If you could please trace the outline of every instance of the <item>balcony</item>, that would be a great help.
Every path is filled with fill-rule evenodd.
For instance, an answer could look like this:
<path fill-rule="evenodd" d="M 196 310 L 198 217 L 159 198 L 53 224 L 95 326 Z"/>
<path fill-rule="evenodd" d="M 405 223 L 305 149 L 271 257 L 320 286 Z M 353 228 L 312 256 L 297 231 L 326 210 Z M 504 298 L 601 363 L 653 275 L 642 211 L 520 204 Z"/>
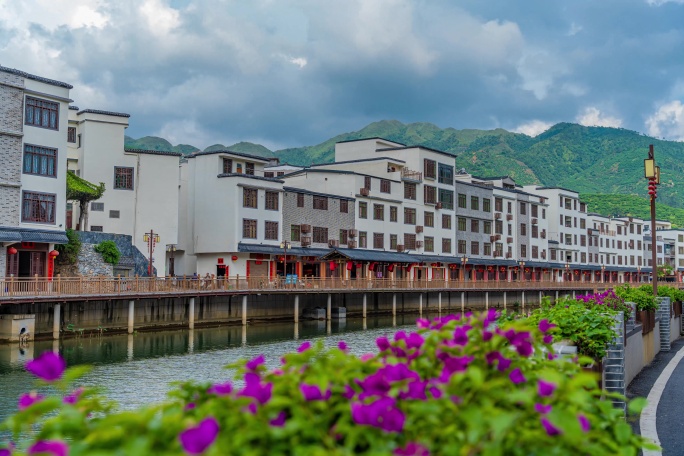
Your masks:
<path fill-rule="evenodd" d="M 407 168 L 402 168 L 401 175 L 402 180 L 406 181 L 417 182 L 422 182 L 423 180 L 423 176 L 422 172 L 411 170 Z"/>

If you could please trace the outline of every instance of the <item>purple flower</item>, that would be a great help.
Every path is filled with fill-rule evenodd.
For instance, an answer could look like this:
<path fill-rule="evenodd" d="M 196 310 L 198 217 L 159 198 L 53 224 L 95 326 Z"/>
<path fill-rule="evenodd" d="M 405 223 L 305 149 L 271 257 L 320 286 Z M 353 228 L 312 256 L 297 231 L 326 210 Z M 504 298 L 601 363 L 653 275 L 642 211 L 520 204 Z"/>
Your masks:
<path fill-rule="evenodd" d="M 63 398 L 63 403 L 72 405 L 76 403 L 77 402 L 84 391 L 84 387 L 80 387 L 76 389 L 71 393 Z"/>
<path fill-rule="evenodd" d="M 556 327 L 556 325 L 551 323 L 546 319 L 542 319 L 539 323 L 539 329 L 542 333 L 546 333 L 547 332 L 551 329 L 555 327 Z"/>
<path fill-rule="evenodd" d="M 283 411 L 281 411 L 277 416 L 277 417 L 269 421 L 269 425 L 276 427 L 283 427 L 285 423 L 287 414 Z"/>
<path fill-rule="evenodd" d="M 265 358 L 263 354 L 260 355 L 251 360 L 246 363 L 246 368 L 250 371 L 256 371 L 259 366 L 264 364 L 265 362 Z"/>
<path fill-rule="evenodd" d="M 430 456 L 430 453 L 428 449 L 422 445 L 416 442 L 409 442 L 402 448 L 398 448 L 394 450 L 393 455 L 398 456 Z"/>
<path fill-rule="evenodd" d="M 408 349 L 416 349 L 421 348 L 424 342 L 424 339 L 420 334 L 416 333 L 411 333 L 406 339 L 406 344 Z"/>
<path fill-rule="evenodd" d="M 494 309 L 490 309 L 486 312 L 485 317 L 483 323 L 483 327 L 486 328 L 493 322 L 497 321 L 498 314 L 496 310 Z"/>
<path fill-rule="evenodd" d="M 553 436 L 561 434 L 561 430 L 556 427 L 545 417 L 541 417 L 540 421 L 546 432 L 549 436 Z"/>
<path fill-rule="evenodd" d="M 338 344 L 338 349 L 339 349 L 346 352 L 348 350 L 348 346 L 346 342 L 344 341 L 339 341 Z"/>
<path fill-rule="evenodd" d="M 311 342 L 307 341 L 306 341 L 302 343 L 297 350 L 298 353 L 302 353 L 307 350 L 311 347 Z"/>
<path fill-rule="evenodd" d="M 325 395 L 317 385 L 310 385 L 303 383 L 300 386 L 300 391 L 306 401 L 311 401 L 328 400 L 331 396 L 331 390 L 329 389 L 326 390 Z"/>
<path fill-rule="evenodd" d="M 21 395 L 18 402 L 18 410 L 24 410 L 28 408 L 34 404 L 39 402 L 43 400 L 44 396 L 36 393 L 37 392 L 26 393 Z"/>
<path fill-rule="evenodd" d="M 578 417 L 579 423 L 580 421 L 581 428 L 583 432 L 589 432 L 591 428 L 591 426 L 589 420 L 583 414 L 579 414 Z"/>
<path fill-rule="evenodd" d="M 553 336 L 551 334 L 547 334 L 543 336 L 543 343 L 546 344 L 551 344 L 553 340 Z"/>
<path fill-rule="evenodd" d="M 362 362 L 365 362 L 369 360 L 374 358 L 376 356 L 372 353 L 364 353 L 366 354 L 362 354 L 359 358 Z"/>
<path fill-rule="evenodd" d="M 28 448 L 27 453 L 29 455 L 40 455 L 63 456 L 67 456 L 69 451 L 68 445 L 64 442 L 56 440 L 43 440 L 35 443 L 30 447 Z"/>
<path fill-rule="evenodd" d="M 192 410 L 196 408 L 196 404 L 194 402 L 190 402 L 185 405 L 184 410 L 189 411 L 187 410 Z"/>
<path fill-rule="evenodd" d="M 515 368 L 515 369 L 511 371 L 509 375 L 509 379 L 515 384 L 519 384 L 526 381 L 525 377 L 524 376 L 519 368 Z"/>
<path fill-rule="evenodd" d="M 441 390 L 438 388 L 434 386 L 430 386 L 429 390 L 432 396 L 436 399 L 437 399 L 441 398 L 443 394 Z"/>
<path fill-rule="evenodd" d="M 490 331 L 484 330 L 482 333 L 483 342 L 484 341 L 488 341 L 492 339 L 493 335 L 494 334 Z"/>
<path fill-rule="evenodd" d="M 534 407 L 537 412 L 541 414 L 546 414 L 550 413 L 552 409 L 552 405 L 546 405 L 538 403 L 536 403 Z"/>
<path fill-rule="evenodd" d="M 354 389 L 350 386 L 349 385 L 345 385 L 344 390 L 343 394 L 342 392 L 342 397 L 346 399 L 350 399 L 354 397 L 355 393 Z"/>
<path fill-rule="evenodd" d="M 224 396 L 228 395 L 232 392 L 233 388 L 231 382 L 227 382 L 222 384 L 214 384 L 206 391 L 210 394 L 214 394 L 218 396 Z"/>
<path fill-rule="evenodd" d="M 468 343 L 468 337 L 467 332 L 469 328 L 465 328 L 460 326 L 455 328 L 454 333 L 453 342 L 455 345 L 464 346 Z"/>
<path fill-rule="evenodd" d="M 48 382 L 52 382 L 61 378 L 66 368 L 66 363 L 62 357 L 52 352 L 44 352 L 41 356 L 31 361 L 26 364 L 26 369 L 34 375 Z"/>
<path fill-rule="evenodd" d="M 385 351 L 390 348 L 390 344 L 388 338 L 385 336 L 381 336 L 376 339 L 376 344 L 379 350 L 381 351 Z"/>
<path fill-rule="evenodd" d="M 500 372 L 507 370 L 510 366 L 512 362 L 510 358 L 506 358 L 502 356 L 502 357 L 499 358 L 499 360 L 497 368 Z"/>
<path fill-rule="evenodd" d="M 15 446 L 11 441 L 6 448 L 0 448 L 0 456 L 11 456 L 14 449 L 15 449 Z"/>
<path fill-rule="evenodd" d="M 399 392 L 399 399 L 406 400 L 404 399 L 422 400 L 427 400 L 426 392 L 427 382 L 422 381 L 418 380 L 415 380 L 407 384 L 408 387 L 407 390 Z"/>
<path fill-rule="evenodd" d="M 271 399 L 273 384 L 271 383 L 263 383 L 257 374 L 251 373 L 247 373 L 245 376 L 245 386 L 237 396 L 254 398 L 260 404 L 264 404 Z"/>
<path fill-rule="evenodd" d="M 351 403 L 351 410 L 352 418 L 356 424 L 365 425 L 369 425 L 383 430 L 387 432 L 402 432 L 405 421 L 405 416 L 403 412 L 396 407 L 396 400 L 393 398 L 381 398 L 369 404 L 357 403 Z"/>
<path fill-rule="evenodd" d="M 417 319 L 416 322 L 418 328 L 420 328 L 424 329 L 429 328 L 430 324 L 430 322 L 426 319 Z"/>
<path fill-rule="evenodd" d="M 179 434 L 179 439 L 184 450 L 189 454 L 202 454 L 216 439 L 219 432 L 219 425 L 216 419 L 212 417 L 208 417 L 200 422 L 197 426 L 189 428 Z"/>
<path fill-rule="evenodd" d="M 538 392 L 539 396 L 544 397 L 548 397 L 552 395 L 556 388 L 556 386 L 554 383 L 543 381 L 545 380 L 539 380 L 538 383 Z"/>
<path fill-rule="evenodd" d="M 441 358 L 444 364 L 442 372 L 439 378 L 440 381 L 445 382 L 449 381 L 452 374 L 465 371 L 470 363 L 474 360 L 474 356 L 469 356 L 455 357 L 446 355 L 446 357 L 442 356 Z"/>

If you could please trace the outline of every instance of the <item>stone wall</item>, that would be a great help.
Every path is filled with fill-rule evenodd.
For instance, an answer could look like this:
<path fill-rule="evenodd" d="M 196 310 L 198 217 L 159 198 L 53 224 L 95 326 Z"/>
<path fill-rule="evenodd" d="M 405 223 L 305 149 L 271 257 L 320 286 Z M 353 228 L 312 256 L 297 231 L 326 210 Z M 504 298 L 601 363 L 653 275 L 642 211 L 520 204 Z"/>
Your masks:
<path fill-rule="evenodd" d="M 23 116 L 23 90 L 24 82 L 22 77 L 0 71 L 0 163 L 3 163 L 0 167 L 0 226 L 17 226 L 19 222 L 20 190 L 21 181 Z"/>
<path fill-rule="evenodd" d="M 91 244 L 96 245 L 103 241 L 108 240 L 115 242 L 121 254 L 119 265 L 117 267 L 131 268 L 130 276 L 134 276 L 147 277 L 148 259 L 132 242 L 132 237 L 128 235 L 108 233 L 93 232 L 77 231 L 79 237 L 84 244 Z"/>
<path fill-rule="evenodd" d="M 78 276 L 91 277 L 97 276 L 108 277 L 113 277 L 113 265 L 107 263 L 103 260 L 102 255 L 94 250 L 96 244 L 89 244 L 83 243 L 78 257 L 77 268 L 76 272 Z"/>
<path fill-rule="evenodd" d="M 340 212 L 340 198 L 328 197 L 328 211 L 313 209 L 313 194 L 304 193 L 304 207 L 297 207 L 297 198 L 298 192 L 292 191 L 288 191 L 283 194 L 283 226 L 282 235 L 284 240 L 291 240 L 291 226 L 295 225 L 308 224 L 312 226 L 323 227 L 328 228 L 328 240 L 331 239 L 339 240 L 340 232 L 341 229 L 353 229 L 355 217 L 355 205 L 353 200 L 348 200 L 348 212 L 344 213 Z M 328 247 L 327 239 L 325 243 L 312 243 L 310 247 L 315 248 Z M 293 240 L 292 245 L 298 247 L 302 244 Z M 389 219 L 389 212 L 386 212 L 387 221 Z M 305 235 L 314 237 L 310 233 Z M 341 248 L 348 245 L 341 244 Z M 368 215 L 372 217 L 372 213 Z M 368 242 L 372 242 L 371 238 Z"/>

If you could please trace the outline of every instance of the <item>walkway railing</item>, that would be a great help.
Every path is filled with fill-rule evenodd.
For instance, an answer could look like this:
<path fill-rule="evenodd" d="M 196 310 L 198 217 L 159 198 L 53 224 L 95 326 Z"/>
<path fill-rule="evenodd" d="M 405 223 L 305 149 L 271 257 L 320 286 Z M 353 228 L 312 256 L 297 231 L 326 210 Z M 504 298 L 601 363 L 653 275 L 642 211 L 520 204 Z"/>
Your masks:
<path fill-rule="evenodd" d="M 508 281 L 481 281 L 471 282 L 439 280 L 375 279 L 306 278 L 291 282 L 280 279 L 271 279 L 267 277 L 247 277 L 234 276 L 213 279 L 188 277 L 144 278 L 131 277 L 111 278 L 100 277 L 90 278 L 64 278 L 4 279 L 0 280 L 0 297 L 10 297 L 25 298 L 35 296 L 74 296 L 129 295 L 145 293 L 210 294 L 234 291 L 261 292 L 270 290 L 280 292 L 295 291 L 314 292 L 357 290 L 385 290 L 410 291 L 440 289 L 465 290 L 538 290 L 543 289 L 576 290 L 606 289 L 619 284 L 594 282 Z M 669 281 L 662 284 L 675 285 Z"/>

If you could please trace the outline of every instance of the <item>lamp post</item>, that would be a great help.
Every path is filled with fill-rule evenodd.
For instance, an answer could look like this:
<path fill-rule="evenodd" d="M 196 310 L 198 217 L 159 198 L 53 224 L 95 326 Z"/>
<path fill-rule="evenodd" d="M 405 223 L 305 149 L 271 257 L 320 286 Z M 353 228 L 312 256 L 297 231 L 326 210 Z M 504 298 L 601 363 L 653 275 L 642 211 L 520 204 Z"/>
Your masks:
<path fill-rule="evenodd" d="M 465 255 L 463 255 L 461 259 L 462 268 L 463 280 L 464 282 L 467 281 L 466 274 L 466 266 L 468 262 L 469 258 Z"/>
<path fill-rule="evenodd" d="M 637 266 L 637 282 L 641 283 L 641 266 Z"/>
<path fill-rule="evenodd" d="M 525 261 L 523 260 L 519 260 L 518 263 L 520 267 L 520 274 L 519 281 L 521 281 L 522 282 L 524 278 L 524 271 Z"/>
<path fill-rule="evenodd" d="M 292 248 L 291 247 L 291 243 L 286 241 L 284 241 L 280 243 L 280 248 L 284 250 L 284 271 L 283 275 L 286 279 L 287 273 L 287 250 Z"/>
<path fill-rule="evenodd" d="M 605 274 L 604 276 L 605 268 L 606 268 L 604 264 L 602 264 L 601 267 L 601 283 L 604 283 L 605 281 Z"/>
<path fill-rule="evenodd" d="M 657 197 L 657 186 L 660 182 L 660 167 L 655 165 L 654 152 L 654 145 L 649 145 L 648 159 L 644 159 L 644 175 L 647 180 L 648 178 L 648 193 L 650 197 L 651 229 L 652 263 L 652 271 L 653 295 L 657 297 L 657 263 L 656 240 L 656 210 L 655 201 Z"/>
<path fill-rule="evenodd" d="M 175 252 L 177 249 L 177 245 L 175 244 L 167 244 L 166 246 L 166 250 L 170 253 L 169 264 L 169 276 L 174 277 L 175 275 Z"/>
<path fill-rule="evenodd" d="M 565 267 L 566 277 L 565 279 L 569 282 L 571 281 L 570 267 L 570 263 L 566 261 Z"/>

